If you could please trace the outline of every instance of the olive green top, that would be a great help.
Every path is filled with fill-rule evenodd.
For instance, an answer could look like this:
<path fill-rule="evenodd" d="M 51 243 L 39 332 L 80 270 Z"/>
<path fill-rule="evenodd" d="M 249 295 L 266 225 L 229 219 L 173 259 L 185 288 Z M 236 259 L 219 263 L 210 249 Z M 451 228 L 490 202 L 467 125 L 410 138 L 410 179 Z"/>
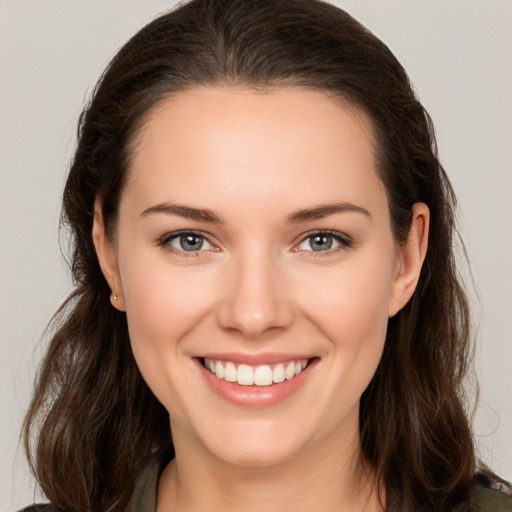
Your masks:
<path fill-rule="evenodd" d="M 470 503 L 460 503 L 453 512 L 512 512 L 512 486 L 507 482 L 496 480 L 491 481 L 488 487 L 476 484 L 472 492 Z M 154 459 L 145 468 L 138 477 L 132 497 L 124 512 L 155 512 L 158 480 L 161 470 L 158 460 Z M 49 512 L 53 510 L 50 505 L 34 505 L 19 512 Z M 387 512 L 398 512 L 398 498 L 393 496 L 387 506 Z M 407 512 L 415 512 L 411 510 Z"/>
<path fill-rule="evenodd" d="M 512 486 L 505 482 L 496 482 L 489 488 L 485 488 L 477 484 L 472 493 L 471 504 L 461 504 L 456 508 L 456 512 L 512 512 Z M 125 512 L 155 512 L 156 508 L 156 496 L 160 467 L 157 461 L 154 461 L 143 470 L 137 481 L 135 489 L 130 502 Z M 397 510 L 397 504 L 393 499 L 388 506 L 388 512 L 392 512 Z"/>

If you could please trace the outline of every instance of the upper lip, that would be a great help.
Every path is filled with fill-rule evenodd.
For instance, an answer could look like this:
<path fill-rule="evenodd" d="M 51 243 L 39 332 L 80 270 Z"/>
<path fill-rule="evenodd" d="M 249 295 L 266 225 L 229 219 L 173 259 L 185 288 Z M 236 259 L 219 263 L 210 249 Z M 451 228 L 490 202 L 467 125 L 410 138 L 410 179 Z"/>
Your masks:
<path fill-rule="evenodd" d="M 271 353 L 253 354 L 231 353 L 222 352 L 224 353 L 207 353 L 196 356 L 199 358 L 204 358 L 216 361 L 221 361 L 232 362 L 236 364 L 245 364 L 250 366 L 269 365 L 297 361 L 308 360 L 314 357 L 310 355 L 285 353 Z"/>

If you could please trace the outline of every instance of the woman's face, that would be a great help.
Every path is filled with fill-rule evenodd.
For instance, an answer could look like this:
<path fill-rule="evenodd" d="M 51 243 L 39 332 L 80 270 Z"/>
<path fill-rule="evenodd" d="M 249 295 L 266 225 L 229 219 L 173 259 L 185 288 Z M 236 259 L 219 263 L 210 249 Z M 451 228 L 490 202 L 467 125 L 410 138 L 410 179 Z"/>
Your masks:
<path fill-rule="evenodd" d="M 392 238 L 386 193 L 376 171 L 372 133 L 368 121 L 353 108 L 343 106 L 319 92 L 289 88 L 260 92 L 244 89 L 200 88 L 189 90 L 164 101 L 150 117 L 137 138 L 127 182 L 121 197 L 115 253 L 104 236 L 99 212 L 96 217 L 95 240 L 104 273 L 119 297 L 115 306 L 126 311 L 133 352 L 145 380 L 170 414 L 175 447 L 190 446 L 214 458 L 240 465 L 276 464 L 322 446 L 357 446 L 359 399 L 375 373 L 383 348 L 388 318 L 404 305 L 412 293 L 421 264 L 421 234 L 426 225 L 426 215 L 414 214 L 419 236 L 401 247 Z"/>

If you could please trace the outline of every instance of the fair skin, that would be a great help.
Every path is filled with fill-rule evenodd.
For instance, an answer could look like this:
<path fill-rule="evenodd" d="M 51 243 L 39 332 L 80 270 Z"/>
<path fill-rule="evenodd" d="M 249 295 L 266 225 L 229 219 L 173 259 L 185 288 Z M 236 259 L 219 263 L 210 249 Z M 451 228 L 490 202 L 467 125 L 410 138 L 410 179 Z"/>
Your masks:
<path fill-rule="evenodd" d="M 133 351 L 143 377 L 169 413 L 176 458 L 166 468 L 159 482 L 157 511 L 293 511 L 380 510 L 372 469 L 361 463 L 358 423 L 359 400 L 377 368 L 384 344 L 387 321 L 405 305 L 415 289 L 427 246 L 428 208 L 423 204 L 414 205 L 410 237 L 401 245 L 392 238 L 386 192 L 375 170 L 373 134 L 367 120 L 355 110 L 315 91 L 281 87 L 264 92 L 240 88 L 196 88 L 166 99 L 151 115 L 137 138 L 126 184 L 121 197 L 116 239 L 112 244 L 104 232 L 100 200 L 96 201 L 93 238 L 104 275 L 119 298 L 112 305 L 126 312 Z M 227 382 L 228 365 L 242 381 L 240 366 L 247 365 L 251 376 L 270 374 L 271 382 Z"/>

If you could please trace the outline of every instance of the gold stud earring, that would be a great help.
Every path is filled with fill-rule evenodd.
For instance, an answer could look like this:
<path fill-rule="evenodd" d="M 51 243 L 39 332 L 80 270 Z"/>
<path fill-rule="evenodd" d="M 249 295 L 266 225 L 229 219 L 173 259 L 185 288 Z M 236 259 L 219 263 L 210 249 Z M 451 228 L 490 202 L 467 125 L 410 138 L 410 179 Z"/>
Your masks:
<path fill-rule="evenodd" d="M 111 300 L 116 301 L 118 300 L 118 298 L 117 294 L 115 290 L 116 288 L 115 279 L 112 277 L 111 298 Z"/>

